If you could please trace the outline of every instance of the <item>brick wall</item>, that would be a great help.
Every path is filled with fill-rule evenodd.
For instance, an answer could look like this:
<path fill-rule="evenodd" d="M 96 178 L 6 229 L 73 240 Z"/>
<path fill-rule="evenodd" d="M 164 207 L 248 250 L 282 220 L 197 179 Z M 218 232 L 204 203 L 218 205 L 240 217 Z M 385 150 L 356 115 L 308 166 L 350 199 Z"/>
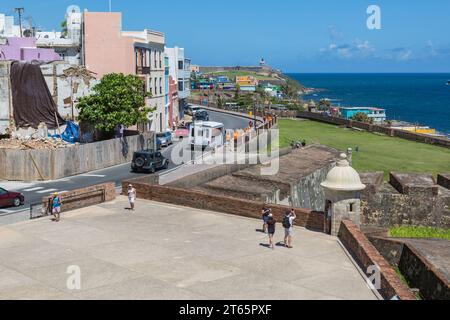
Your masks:
<path fill-rule="evenodd" d="M 68 211 L 82 208 L 97 204 L 114 200 L 116 197 L 115 184 L 112 182 L 106 183 L 88 187 L 79 189 L 64 193 L 60 195 L 62 203 L 62 211 Z M 43 197 L 42 202 L 43 208 L 48 211 L 49 204 L 52 197 Z"/>
<path fill-rule="evenodd" d="M 401 282 L 395 271 L 355 224 L 350 221 L 343 221 L 339 233 L 339 238 L 343 244 L 361 268 L 365 271 L 371 266 L 377 265 L 380 269 L 381 275 L 381 289 L 378 290 L 382 297 L 388 300 L 392 299 L 396 294 L 402 300 L 416 300 L 415 296 L 408 287 Z"/>
<path fill-rule="evenodd" d="M 134 180 L 122 182 L 123 192 L 126 192 L 128 184 L 131 182 L 136 189 L 138 198 L 156 201 L 194 208 L 214 211 L 257 219 L 261 219 L 261 210 L 264 204 L 263 202 L 252 201 L 224 196 L 213 195 L 198 191 L 187 190 L 164 186 L 155 185 L 144 183 L 138 179 Z M 310 211 L 305 209 L 296 209 L 297 218 L 296 223 L 297 226 L 305 227 L 312 230 L 323 231 L 324 221 L 324 214 Z M 285 206 L 275 205 L 268 205 L 273 211 L 275 219 L 281 223 L 283 215 L 290 208 Z"/>
<path fill-rule="evenodd" d="M 450 300 L 450 284 L 446 277 L 411 245 L 405 243 L 399 263 L 399 269 L 412 286 L 420 289 L 420 292 L 423 297 L 428 300 Z"/>

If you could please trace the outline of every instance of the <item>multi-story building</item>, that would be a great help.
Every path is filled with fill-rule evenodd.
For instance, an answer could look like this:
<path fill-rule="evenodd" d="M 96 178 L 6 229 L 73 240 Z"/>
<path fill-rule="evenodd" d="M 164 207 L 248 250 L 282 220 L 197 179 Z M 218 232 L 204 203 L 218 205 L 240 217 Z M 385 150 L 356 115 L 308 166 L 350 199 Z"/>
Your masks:
<path fill-rule="evenodd" d="M 185 57 L 185 52 L 184 48 L 175 47 L 173 48 L 169 48 L 165 47 L 165 52 L 169 58 L 169 63 L 170 65 L 169 72 L 173 79 L 177 81 L 178 89 L 179 116 L 182 119 L 184 109 L 187 104 L 187 99 L 190 95 L 191 85 L 190 86 L 191 66 L 191 61 Z"/>
<path fill-rule="evenodd" d="M 36 48 L 36 38 L 31 37 L 27 38 L 9 37 L 11 38 L 0 39 L 0 60 L 4 60 L 31 61 L 36 60 L 46 62 L 56 61 L 61 60 L 61 57 L 52 49 Z"/>
<path fill-rule="evenodd" d="M 83 12 L 83 31 L 82 60 L 87 68 L 96 73 L 99 78 L 108 73 L 120 73 L 137 75 L 144 80 L 146 93 L 150 93 L 145 101 L 148 106 L 156 110 L 149 115 L 149 121 L 145 129 L 160 132 L 167 129 L 166 110 L 166 89 L 164 56 L 165 36 L 162 32 L 149 30 L 139 31 L 122 31 L 122 13 L 98 12 Z"/>
<path fill-rule="evenodd" d="M 369 118 L 373 120 L 373 123 L 378 124 L 382 124 L 386 121 L 387 117 L 385 109 L 376 108 L 372 107 L 342 107 L 341 106 L 340 111 L 342 117 L 348 120 L 352 119 L 355 115 L 359 113 L 363 113 L 367 115 Z"/>
<path fill-rule="evenodd" d="M 0 37 L 6 37 L 4 38 L 15 37 L 21 37 L 20 30 L 20 26 L 14 24 L 14 17 L 12 16 L 7 16 L 4 14 L 0 14 Z"/>
<path fill-rule="evenodd" d="M 122 32 L 122 37 L 128 37 L 133 39 L 134 53 L 136 70 L 135 73 L 143 79 L 146 87 L 146 91 L 150 94 L 147 98 L 147 105 L 156 110 L 149 118 L 149 130 L 161 132 L 167 129 L 166 95 L 165 64 L 164 57 L 165 35 L 161 32 L 149 30 L 134 32 Z"/>
<path fill-rule="evenodd" d="M 62 59 L 73 65 L 78 65 L 82 64 L 81 57 L 81 46 L 82 28 L 83 14 L 77 6 L 70 6 L 66 13 L 66 21 L 67 29 L 66 33 L 53 31 L 51 32 L 36 32 L 37 46 L 41 48 L 53 48 L 62 58 Z"/>
<path fill-rule="evenodd" d="M 256 91 L 256 87 L 258 86 L 258 80 L 251 76 L 237 76 L 236 79 L 236 85 L 238 85 L 241 91 L 247 91 L 252 92 Z"/>

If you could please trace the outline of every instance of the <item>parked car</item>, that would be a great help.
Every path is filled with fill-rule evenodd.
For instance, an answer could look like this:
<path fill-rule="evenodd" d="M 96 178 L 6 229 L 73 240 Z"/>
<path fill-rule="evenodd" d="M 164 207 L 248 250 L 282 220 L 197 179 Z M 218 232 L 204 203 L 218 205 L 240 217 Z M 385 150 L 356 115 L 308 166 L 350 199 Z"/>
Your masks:
<path fill-rule="evenodd" d="M 185 110 L 185 113 L 191 116 L 195 115 L 196 112 L 202 109 L 200 106 L 190 105 L 188 105 Z"/>
<path fill-rule="evenodd" d="M 131 163 L 131 168 L 133 172 L 147 172 L 154 173 L 158 170 L 163 169 L 168 169 L 169 165 L 169 160 L 164 157 L 160 151 L 155 152 L 152 150 L 145 150 L 143 151 L 135 152 L 133 156 L 132 165 Z"/>
<path fill-rule="evenodd" d="M 207 111 L 203 110 L 198 110 L 194 115 L 193 119 L 196 121 L 209 121 L 209 115 Z"/>
<path fill-rule="evenodd" d="M 175 131 L 175 137 L 182 139 L 185 138 L 189 137 L 189 127 L 187 126 L 179 126 Z"/>
<path fill-rule="evenodd" d="M 162 133 L 158 133 L 157 136 L 157 145 L 159 145 L 161 147 L 167 147 L 173 144 L 173 142 L 172 133 L 168 132 L 164 132 Z"/>
<path fill-rule="evenodd" d="M 10 206 L 18 207 L 24 204 L 25 200 L 25 199 L 24 195 L 18 192 L 9 191 L 5 189 L 1 188 L 0 189 L 0 207 L 12 207 Z"/>

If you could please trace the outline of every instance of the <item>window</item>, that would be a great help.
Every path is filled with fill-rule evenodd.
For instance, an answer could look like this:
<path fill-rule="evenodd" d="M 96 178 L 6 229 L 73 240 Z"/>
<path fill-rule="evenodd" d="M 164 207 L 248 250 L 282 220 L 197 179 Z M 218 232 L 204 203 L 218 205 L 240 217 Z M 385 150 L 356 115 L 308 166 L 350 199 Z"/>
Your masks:
<path fill-rule="evenodd" d="M 178 79 L 178 91 L 184 91 L 184 84 L 183 79 Z"/>
<path fill-rule="evenodd" d="M 184 70 L 184 62 L 182 61 L 178 61 L 178 69 L 180 70 Z"/>
<path fill-rule="evenodd" d="M 152 79 L 153 78 L 149 78 L 149 92 L 152 96 L 153 94 Z"/>
<path fill-rule="evenodd" d="M 161 70 L 162 66 L 162 52 L 159 52 L 159 67 Z"/>
<path fill-rule="evenodd" d="M 157 89 L 157 78 L 155 78 L 154 81 L 155 94 L 157 94 L 158 90 Z"/>
<path fill-rule="evenodd" d="M 162 78 L 159 79 L 160 94 L 162 94 Z"/>
<path fill-rule="evenodd" d="M 354 202 L 353 204 L 352 202 L 349 207 L 349 212 L 354 212 L 355 206 Z"/>
<path fill-rule="evenodd" d="M 0 189 L 0 195 L 6 195 L 8 192 L 5 190 L 1 188 Z"/>

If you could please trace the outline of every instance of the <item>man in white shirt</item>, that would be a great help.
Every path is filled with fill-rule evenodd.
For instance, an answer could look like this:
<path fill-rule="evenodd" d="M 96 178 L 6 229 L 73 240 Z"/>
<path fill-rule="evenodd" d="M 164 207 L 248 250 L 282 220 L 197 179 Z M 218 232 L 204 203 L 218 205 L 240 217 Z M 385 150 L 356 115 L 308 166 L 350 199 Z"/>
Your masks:
<path fill-rule="evenodd" d="M 131 211 L 135 211 L 135 207 L 136 193 L 136 189 L 130 184 L 128 187 L 128 197 L 130 205 Z"/>
<path fill-rule="evenodd" d="M 285 216 L 283 220 L 283 226 L 285 229 L 285 236 L 284 243 L 286 247 L 292 249 L 292 239 L 294 228 L 294 220 L 297 218 L 295 213 L 295 209 L 291 209 L 291 211 L 290 212 L 286 212 Z"/>

